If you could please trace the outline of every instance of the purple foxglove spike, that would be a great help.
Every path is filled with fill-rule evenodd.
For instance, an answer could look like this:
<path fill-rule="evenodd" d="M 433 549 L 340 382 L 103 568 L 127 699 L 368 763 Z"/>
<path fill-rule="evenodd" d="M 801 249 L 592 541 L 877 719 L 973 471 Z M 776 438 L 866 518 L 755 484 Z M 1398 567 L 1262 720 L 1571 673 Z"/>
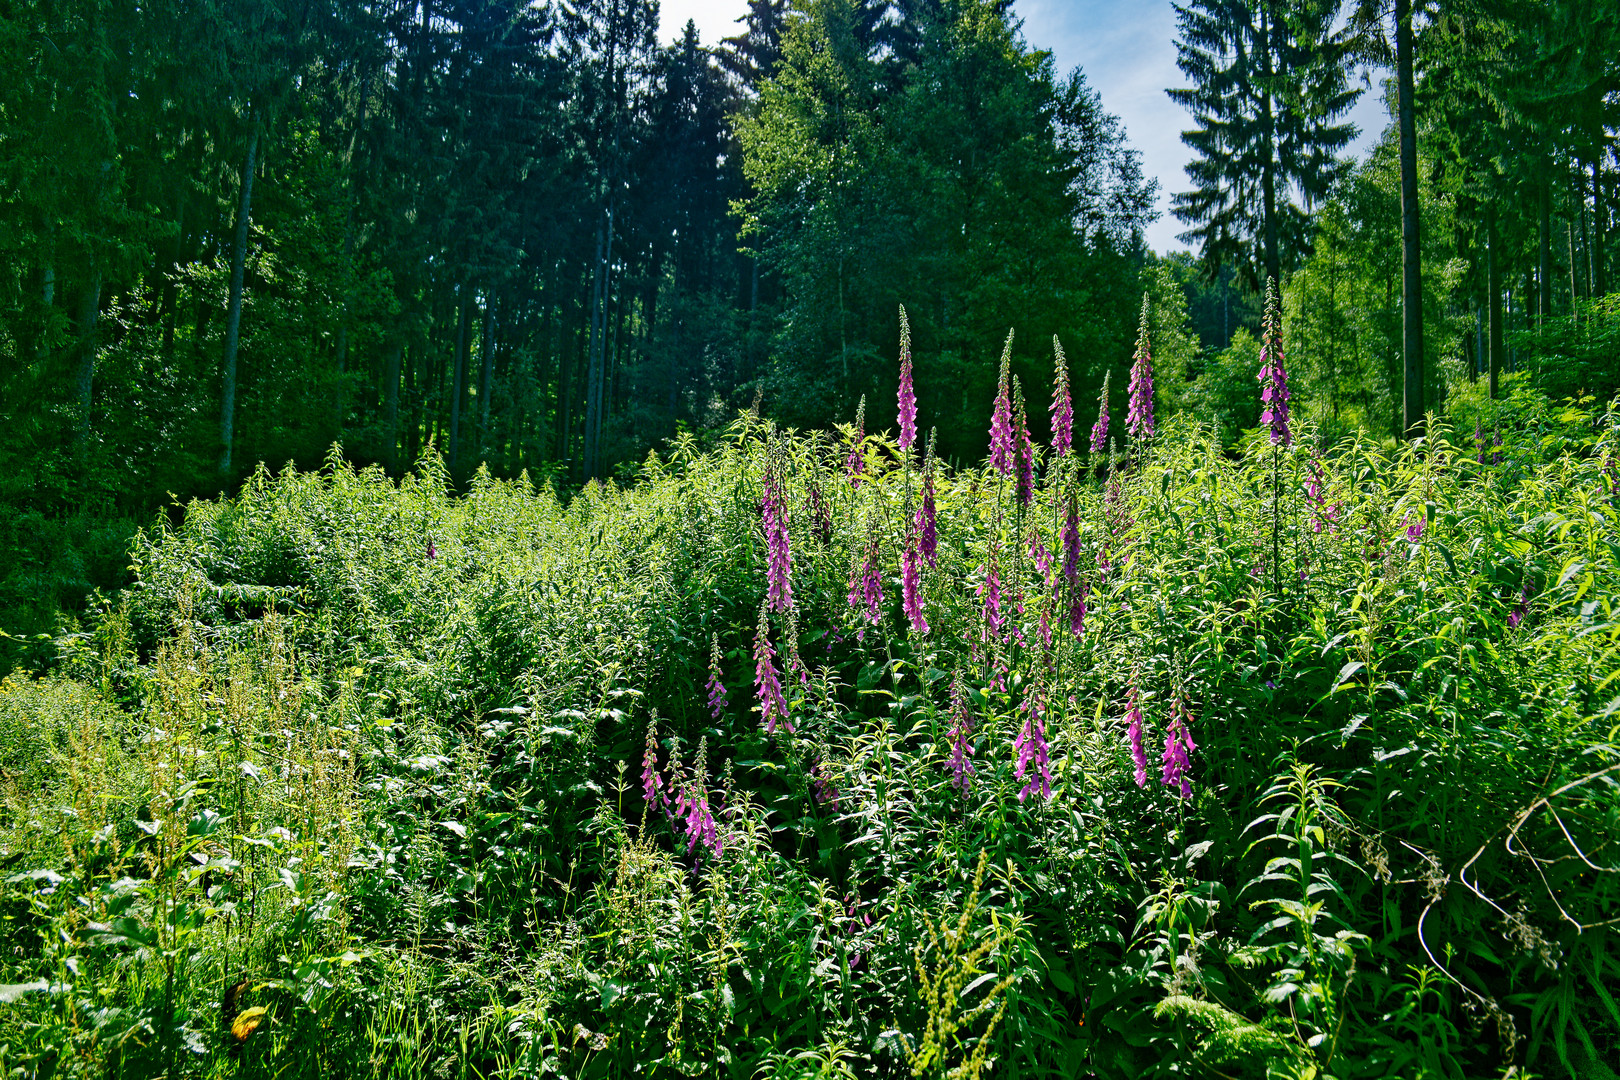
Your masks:
<path fill-rule="evenodd" d="M 865 467 L 864 444 L 865 440 L 864 427 L 865 395 L 861 396 L 858 405 L 851 447 L 846 462 L 846 473 L 852 488 L 857 488 L 861 485 Z"/>
<path fill-rule="evenodd" d="M 763 726 L 766 734 L 774 734 L 779 724 L 788 734 L 794 734 L 794 727 L 791 721 L 775 663 L 775 652 L 770 642 L 766 608 L 762 606 L 755 647 L 756 673 L 756 692 Z"/>
<path fill-rule="evenodd" d="M 931 455 L 924 471 L 921 502 L 915 517 L 915 524 L 919 540 L 919 551 L 931 569 L 937 568 L 937 513 L 936 509 L 932 460 Z"/>
<path fill-rule="evenodd" d="M 644 801 L 651 806 L 661 805 L 667 808 L 669 802 L 662 778 L 658 770 L 656 742 L 656 720 L 648 726 L 643 765 L 643 781 Z"/>
<path fill-rule="evenodd" d="M 1073 429 L 1073 411 L 1065 356 L 1059 338 L 1054 334 L 1053 339 L 1055 355 L 1055 386 L 1050 411 L 1052 415 L 1052 448 L 1057 455 L 1066 456 L 1071 452 Z"/>
<path fill-rule="evenodd" d="M 1078 585 L 1079 571 L 1080 540 L 1078 526 L 1077 501 L 1071 496 L 1067 501 L 1066 511 L 1062 535 L 1063 559 L 1063 577 L 1072 586 Z"/>
<path fill-rule="evenodd" d="M 984 641 L 994 640 L 1001 641 L 1005 639 L 1003 630 L 1006 618 L 1001 608 L 1001 587 L 999 575 L 999 564 L 996 552 L 993 548 L 985 567 L 985 578 L 978 591 L 982 598 L 982 606 L 985 628 Z"/>
<path fill-rule="evenodd" d="M 1015 450 L 1013 433 L 1010 376 L 1010 350 L 1013 337 L 1010 331 L 1001 357 L 997 395 L 994 403 L 990 433 L 990 465 L 1002 475 L 1010 475 L 1014 462 Z"/>
<path fill-rule="evenodd" d="M 1028 429 L 1025 402 L 1018 379 L 1014 377 L 1013 382 L 1015 407 L 1014 452 L 1017 481 L 1017 498 L 1020 505 L 1027 507 L 1032 504 L 1034 492 L 1034 448 Z"/>
<path fill-rule="evenodd" d="M 880 542 L 875 517 L 868 516 L 868 540 L 864 547 L 862 561 L 852 567 L 847 598 L 851 607 L 859 613 L 866 622 L 876 627 L 881 620 L 881 610 L 884 598 L 879 567 L 881 558 Z"/>
<path fill-rule="evenodd" d="M 764 480 L 764 493 L 760 503 L 767 550 L 768 603 L 773 610 L 785 613 L 793 606 L 792 585 L 792 558 L 789 540 L 787 508 L 779 472 L 774 466 L 768 466 Z"/>
<path fill-rule="evenodd" d="M 1176 788 L 1180 797 L 1184 799 L 1191 797 L 1192 790 L 1187 775 L 1190 765 L 1189 754 L 1197 749 L 1190 732 L 1190 716 L 1185 701 L 1178 695 L 1171 706 L 1171 719 L 1166 731 L 1165 748 L 1162 757 L 1161 783 L 1166 786 Z"/>
<path fill-rule="evenodd" d="M 1482 426 L 1480 421 L 1476 420 L 1476 428 L 1474 434 L 1474 440 L 1477 451 L 1477 463 L 1481 465 L 1486 464 L 1487 456 L 1486 441 Z"/>
<path fill-rule="evenodd" d="M 1144 294 L 1137 345 L 1134 355 L 1128 390 L 1127 433 L 1137 441 L 1151 439 L 1155 432 L 1152 371 L 1149 338 L 1149 296 Z"/>
<path fill-rule="evenodd" d="M 1290 396 L 1283 360 L 1282 328 L 1275 279 L 1268 279 L 1262 337 L 1261 365 L 1258 379 L 1262 386 L 1261 397 L 1263 408 L 1260 419 L 1262 424 L 1269 427 L 1269 437 L 1273 445 L 1288 447 L 1292 442 L 1288 404 Z"/>
<path fill-rule="evenodd" d="M 1099 455 L 1106 449 L 1109 426 L 1109 392 L 1110 374 L 1106 370 L 1099 402 L 1098 417 L 1091 431 L 1090 449 L 1092 454 Z"/>
<path fill-rule="evenodd" d="M 1076 637 L 1083 636 L 1086 616 L 1088 612 L 1089 582 L 1082 582 L 1078 589 L 1074 590 L 1069 612 L 1071 633 Z"/>
<path fill-rule="evenodd" d="M 920 568 L 921 558 L 917 534 L 913 532 L 908 536 L 902 559 L 902 584 L 904 607 L 912 632 L 919 636 L 929 634 L 929 625 L 924 614 L 922 598 L 920 592 Z"/>
<path fill-rule="evenodd" d="M 1128 687 L 1126 715 L 1127 723 L 1127 736 L 1135 768 L 1134 777 L 1139 788 L 1145 787 L 1147 780 L 1147 759 L 1144 744 L 1144 719 L 1134 672 Z"/>
<path fill-rule="evenodd" d="M 728 705 L 726 688 L 721 680 L 721 655 L 718 644 L 718 635 L 711 635 L 710 677 L 707 685 L 708 693 L 708 701 L 712 718 L 718 721 Z"/>
<path fill-rule="evenodd" d="M 952 707 L 952 725 L 947 736 L 950 746 L 949 768 L 952 774 L 952 786 L 958 788 L 964 797 L 969 793 L 971 779 L 976 770 L 970 759 L 976 753 L 970 743 L 974 720 L 959 676 L 953 684 L 951 693 Z"/>
<path fill-rule="evenodd" d="M 1407 539 L 1411 542 L 1415 543 L 1422 539 L 1426 523 L 1426 514 L 1420 514 L 1415 523 L 1409 523 L 1406 532 Z M 1409 512 L 1405 521 L 1410 522 L 1411 516 Z"/>
<path fill-rule="evenodd" d="M 1024 703 L 1026 719 L 1014 745 L 1017 756 L 1014 771 L 1015 779 L 1021 780 L 1030 775 L 1018 794 L 1019 801 L 1023 802 L 1032 794 L 1049 800 L 1051 792 L 1051 775 L 1049 769 L 1049 749 L 1045 733 L 1044 706 L 1040 691 L 1036 690 Z"/>
<path fill-rule="evenodd" d="M 914 390 L 909 325 L 903 304 L 899 309 L 901 326 L 900 367 L 898 394 L 898 417 L 900 432 L 899 445 L 903 453 L 909 451 L 916 439 L 917 402 Z"/>

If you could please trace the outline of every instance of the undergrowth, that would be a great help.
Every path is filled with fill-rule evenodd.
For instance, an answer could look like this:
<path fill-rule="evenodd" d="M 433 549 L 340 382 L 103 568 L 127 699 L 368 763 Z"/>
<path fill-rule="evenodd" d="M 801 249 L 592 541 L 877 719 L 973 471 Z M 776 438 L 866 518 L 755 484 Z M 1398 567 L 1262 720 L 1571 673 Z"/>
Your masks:
<path fill-rule="evenodd" d="M 101 603 L 91 624 L 0 684 L 1 1066 L 14 1076 L 916 1076 L 1605 1077 L 1620 1054 L 1620 882 L 1615 594 L 1620 575 L 1613 419 L 1569 410 L 1492 450 L 1440 422 L 1392 456 L 1370 443 L 1252 445 L 1236 460 L 1198 425 L 1178 423 L 1113 462 L 1053 455 L 1025 506 L 1014 477 L 923 460 L 882 438 L 788 434 L 745 414 L 714 451 L 678 442 L 625 489 L 593 486 L 572 500 L 483 476 L 457 496 L 436 459 L 398 483 L 332 456 L 320 472 L 257 473 L 234 498 L 198 503 L 137 537 L 131 587 Z M 791 550 L 791 599 L 769 596 L 761 497 L 777 505 Z M 901 570 L 928 484 L 937 507 L 937 555 L 908 588 Z M 785 718 L 761 714 L 765 667 L 780 684 Z M 1173 759 L 1187 736 L 1186 798 Z"/>

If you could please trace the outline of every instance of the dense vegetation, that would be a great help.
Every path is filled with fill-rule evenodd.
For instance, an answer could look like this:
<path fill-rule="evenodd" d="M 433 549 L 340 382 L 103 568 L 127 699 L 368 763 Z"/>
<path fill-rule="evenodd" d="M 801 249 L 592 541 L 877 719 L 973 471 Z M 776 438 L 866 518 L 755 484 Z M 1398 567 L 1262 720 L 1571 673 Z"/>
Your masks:
<path fill-rule="evenodd" d="M 1095 90 L 1023 38 L 1006 0 L 754 0 L 736 38 L 656 44 L 657 0 L 379 2 L 26 0 L 0 8 L 0 777 L 0 1073 L 17 1077 L 524 1076 L 1613 1077 L 1620 1050 L 1615 928 L 1620 925 L 1620 530 L 1620 297 L 1612 288 L 1620 10 L 1595 0 L 1192 0 L 1177 7 L 1193 190 L 1172 199 L 1198 255 L 1155 256 L 1142 242 L 1158 190 Z M 1390 126 L 1363 161 L 1344 159 L 1346 110 L 1390 66 Z"/>
<path fill-rule="evenodd" d="M 1149 354 L 1137 352 L 1123 454 L 1086 453 L 1059 371 L 1052 451 L 1030 442 L 1022 387 L 1003 368 L 986 467 L 959 471 L 920 451 L 909 361 L 901 368 L 900 436 L 793 434 L 745 412 L 710 452 L 683 437 L 623 489 L 592 484 L 573 500 L 480 473 L 461 497 L 436 457 L 399 481 L 332 456 L 320 471 L 256 472 L 234 498 L 197 502 L 140 535 L 131 590 L 104 602 L 91 631 L 63 640 L 51 671 L 11 675 L 0 693 L 5 795 L 4 1066 L 27 1075 L 981 1075 L 1496 1076 L 1513 1064 L 1542 1075 L 1605 1076 L 1620 1042 L 1613 926 L 1620 915 L 1615 589 L 1620 583 L 1615 416 L 1524 401 L 1497 446 L 1440 420 L 1393 456 L 1360 437 L 1324 449 L 1290 410 L 1275 329 L 1267 336 L 1265 428 L 1232 458 L 1207 427 L 1153 415 Z"/>

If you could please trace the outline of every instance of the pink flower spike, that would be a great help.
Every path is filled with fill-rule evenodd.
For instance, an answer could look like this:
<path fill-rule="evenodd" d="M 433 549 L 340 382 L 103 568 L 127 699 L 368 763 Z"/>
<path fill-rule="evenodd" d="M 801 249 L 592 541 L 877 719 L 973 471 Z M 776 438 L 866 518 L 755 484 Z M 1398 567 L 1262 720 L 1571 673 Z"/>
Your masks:
<path fill-rule="evenodd" d="M 1283 351 L 1281 321 L 1274 279 L 1268 280 L 1264 321 L 1260 371 L 1258 377 L 1262 386 L 1261 397 L 1262 405 L 1261 424 L 1269 426 L 1271 444 L 1286 447 L 1292 444 L 1292 436 L 1289 421 L 1289 392 L 1286 371 L 1283 365 Z"/>
<path fill-rule="evenodd" d="M 929 625 L 924 614 L 920 592 L 921 560 L 917 535 L 913 532 L 908 536 L 902 559 L 902 585 L 904 608 L 913 634 L 920 636 L 928 635 Z"/>
<path fill-rule="evenodd" d="M 1152 371 L 1149 340 L 1149 296 L 1144 293 L 1137 345 L 1129 385 L 1129 403 L 1126 421 L 1127 433 L 1135 440 L 1142 441 L 1153 438 L 1155 430 Z"/>
<path fill-rule="evenodd" d="M 990 465 L 1002 475 L 1010 475 L 1014 463 L 1015 449 L 1012 425 L 1012 410 L 1010 376 L 1010 352 L 1013 336 L 1010 330 L 1001 356 L 997 395 L 994 403 L 990 433 Z"/>
<path fill-rule="evenodd" d="M 865 441 L 864 425 L 865 397 L 863 394 L 858 404 L 851 447 L 846 462 L 846 473 L 852 488 L 857 488 L 861 485 L 865 467 L 864 445 Z"/>
<path fill-rule="evenodd" d="M 1090 446 L 1091 454 L 1101 455 L 1106 448 L 1109 426 L 1109 411 L 1108 407 L 1109 395 L 1110 373 L 1106 370 L 1100 396 L 1098 417 L 1092 429 Z"/>
<path fill-rule="evenodd" d="M 1029 778 L 1018 793 L 1020 803 L 1036 793 L 1043 799 L 1050 799 L 1052 776 L 1049 769 L 1049 749 L 1046 737 L 1044 718 L 1045 705 L 1041 690 L 1037 688 L 1024 702 L 1026 720 L 1014 745 L 1017 754 L 1013 777 L 1022 780 L 1029 773 Z"/>
<path fill-rule="evenodd" d="M 789 735 L 795 732 L 790 718 L 775 664 L 775 652 L 770 642 L 766 608 L 762 604 L 755 646 L 756 674 L 756 692 L 763 726 L 766 734 L 774 734 L 779 724 Z"/>
<path fill-rule="evenodd" d="M 916 439 L 917 402 L 913 386 L 913 379 L 909 324 L 903 304 L 899 310 L 901 326 L 900 367 L 898 398 L 899 446 L 903 452 L 909 451 Z"/>
<path fill-rule="evenodd" d="M 1050 408 L 1052 416 L 1052 448 L 1057 455 L 1066 456 L 1071 452 L 1073 429 L 1073 411 L 1065 356 L 1059 338 L 1054 334 L 1053 341 L 1055 356 L 1055 383 L 1053 399 Z"/>
<path fill-rule="evenodd" d="M 1145 751 L 1143 726 L 1144 720 L 1134 671 L 1128 686 L 1126 715 L 1127 723 L 1127 737 L 1135 768 L 1134 777 L 1138 787 L 1145 787 L 1147 780 L 1147 760 Z"/>

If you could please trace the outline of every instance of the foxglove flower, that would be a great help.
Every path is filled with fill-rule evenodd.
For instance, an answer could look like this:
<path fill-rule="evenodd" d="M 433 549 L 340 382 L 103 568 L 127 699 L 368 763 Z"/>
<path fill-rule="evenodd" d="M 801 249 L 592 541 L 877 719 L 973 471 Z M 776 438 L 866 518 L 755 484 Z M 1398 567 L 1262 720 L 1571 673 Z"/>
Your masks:
<path fill-rule="evenodd" d="M 1024 701 L 1025 722 L 1013 746 L 1017 755 L 1014 772 L 1015 779 L 1023 780 L 1028 773 L 1029 778 L 1018 793 L 1019 802 L 1023 802 L 1031 795 L 1037 794 L 1043 799 L 1050 799 L 1052 779 L 1049 768 L 1049 749 L 1046 737 L 1044 717 L 1045 706 L 1041 691 L 1037 689 Z"/>
<path fill-rule="evenodd" d="M 721 655 L 718 644 L 718 635 L 711 635 L 711 652 L 709 678 L 707 685 L 709 706 L 712 718 L 718 722 L 728 705 L 727 691 L 721 680 Z"/>
<path fill-rule="evenodd" d="M 1004 640 L 1005 617 L 1001 608 L 1001 587 L 999 573 L 999 562 L 997 553 L 993 548 L 984 568 L 985 577 L 977 592 L 982 598 L 982 608 L 985 630 L 985 640 Z"/>
<path fill-rule="evenodd" d="M 1053 452 L 1061 456 L 1066 456 L 1071 452 L 1073 432 L 1073 411 L 1065 356 L 1059 339 L 1055 334 L 1053 340 L 1055 355 L 1055 386 L 1050 410 L 1052 417 L 1051 427 Z"/>
<path fill-rule="evenodd" d="M 1091 453 L 1095 455 L 1102 453 L 1107 445 L 1109 425 L 1109 410 L 1108 406 L 1109 396 L 1110 373 L 1106 370 L 1099 402 L 1098 417 L 1092 429 L 1090 447 Z"/>
<path fill-rule="evenodd" d="M 1034 499 L 1034 447 L 1028 431 L 1025 402 L 1018 379 L 1014 377 L 1013 381 L 1015 408 L 1014 450 L 1017 480 L 1017 498 L 1020 505 L 1028 507 Z"/>
<path fill-rule="evenodd" d="M 764 490 L 761 502 L 761 511 L 767 551 L 768 604 L 774 610 L 785 613 L 792 607 L 792 557 L 789 543 L 787 505 L 782 489 L 780 470 L 774 462 L 766 468 L 763 483 Z"/>
<path fill-rule="evenodd" d="M 779 724 L 789 735 L 794 732 L 775 663 L 775 652 L 770 642 L 766 608 L 762 604 L 755 646 L 756 674 L 756 693 L 764 729 L 767 734 L 774 734 Z"/>
<path fill-rule="evenodd" d="M 1491 465 L 1499 465 L 1503 462 L 1504 456 L 1501 449 L 1503 442 L 1501 432 L 1500 424 L 1497 424 L 1494 429 L 1494 434 L 1492 444 Z"/>
<path fill-rule="evenodd" d="M 1487 459 L 1486 440 L 1480 420 L 1476 420 L 1476 428 L 1474 434 L 1474 440 L 1477 452 L 1477 463 L 1481 465 L 1486 464 Z"/>
<path fill-rule="evenodd" d="M 1077 503 L 1072 494 L 1066 501 L 1066 511 L 1062 534 L 1063 562 L 1063 577 L 1072 588 L 1078 584 L 1079 572 L 1080 539 L 1078 529 Z"/>
<path fill-rule="evenodd" d="M 697 844 L 702 843 L 717 859 L 722 851 L 722 843 L 709 803 L 707 787 L 707 747 L 705 738 L 700 743 L 693 776 L 689 784 L 684 787 L 681 802 L 686 823 L 688 856 L 693 855 Z"/>
<path fill-rule="evenodd" d="M 1134 777 L 1139 788 L 1145 787 L 1147 780 L 1147 759 L 1145 751 L 1143 726 L 1144 720 L 1135 674 L 1133 673 L 1129 682 L 1126 707 L 1127 737 L 1135 768 Z"/>
<path fill-rule="evenodd" d="M 864 427 L 865 395 L 861 395 L 858 405 L 851 446 L 846 462 L 846 473 L 852 488 L 857 488 L 861 485 L 865 467 L 864 444 L 865 440 Z"/>
<path fill-rule="evenodd" d="M 909 325 L 903 304 L 899 309 L 901 326 L 900 359 L 900 370 L 898 392 L 899 445 L 903 453 L 908 453 L 916 439 L 917 404 L 913 386 L 913 377 Z"/>
<path fill-rule="evenodd" d="M 437 555 L 436 547 L 431 539 L 428 540 L 425 554 L 428 561 L 432 561 L 436 559 Z"/>
<path fill-rule="evenodd" d="M 658 770 L 656 732 L 656 716 L 648 727 L 644 753 L 642 778 L 645 803 L 649 806 L 660 806 L 667 810 L 669 802 L 662 778 Z"/>
<path fill-rule="evenodd" d="M 935 432 L 931 431 L 927 455 L 924 463 L 921 500 L 914 521 L 919 539 L 919 550 L 931 569 L 937 567 L 937 518 L 934 483 L 934 454 Z"/>
<path fill-rule="evenodd" d="M 918 537 L 914 531 L 908 535 L 902 558 L 902 585 L 904 608 L 913 634 L 926 635 L 929 631 L 929 625 L 925 617 L 920 592 L 920 564 L 922 560 Z"/>
<path fill-rule="evenodd" d="M 835 779 L 824 758 L 818 757 L 814 763 L 811 770 L 812 796 L 819 805 L 830 805 L 835 812 L 839 809 L 839 791 L 835 783 Z"/>
<path fill-rule="evenodd" d="M 1071 633 L 1076 637 L 1080 637 L 1084 633 L 1085 619 L 1089 609 L 1087 603 L 1089 595 L 1090 587 L 1088 582 L 1082 582 L 1078 589 L 1073 589 L 1069 613 Z"/>
<path fill-rule="evenodd" d="M 952 724 L 947 736 L 950 746 L 949 768 L 952 774 L 952 785 L 960 790 L 964 797 L 969 793 L 971 779 L 975 773 L 975 768 L 970 758 L 976 755 L 971 743 L 973 724 L 972 714 L 959 675 L 952 687 Z"/>
<path fill-rule="evenodd" d="M 1027 534 L 1028 548 L 1031 559 L 1049 587 L 1053 581 L 1053 557 L 1046 545 L 1038 525 L 1032 523 Z"/>
<path fill-rule="evenodd" d="M 1275 280 L 1268 280 L 1262 336 L 1261 365 L 1258 379 L 1262 386 L 1261 397 L 1262 406 L 1261 423 L 1269 426 L 1271 444 L 1286 447 L 1291 445 L 1292 438 L 1289 420 L 1289 405 L 1290 393 L 1283 361 L 1282 332 Z"/>
<path fill-rule="evenodd" d="M 850 605 L 869 625 L 876 626 L 880 622 L 882 605 L 884 598 L 879 567 L 881 556 L 879 538 L 875 520 L 869 513 L 868 520 L 868 536 L 861 561 L 852 565 L 847 598 Z"/>
<path fill-rule="evenodd" d="M 1014 464 L 1015 450 L 1012 417 L 1010 374 L 1010 350 L 1013 335 L 1009 332 L 1000 363 L 997 395 L 994 403 L 990 433 L 990 465 L 1002 475 L 1009 475 Z"/>
<path fill-rule="evenodd" d="M 1149 338 L 1149 297 L 1144 294 L 1138 338 L 1128 389 L 1129 397 L 1126 424 L 1127 433 L 1137 441 L 1151 439 L 1155 431 L 1152 373 Z"/>
<path fill-rule="evenodd" d="M 1192 789 L 1186 774 L 1190 766 L 1189 754 L 1197 749 L 1190 732 L 1190 716 L 1184 700 L 1178 695 L 1172 703 L 1170 722 L 1166 731 L 1165 747 L 1163 752 L 1161 782 L 1166 786 L 1176 788 L 1181 798 L 1185 799 L 1191 797 Z"/>
<path fill-rule="evenodd" d="M 1527 614 L 1529 598 L 1535 591 L 1527 581 L 1521 586 L 1521 593 L 1518 604 L 1510 614 L 1508 620 L 1509 627 L 1517 629 Z"/>
<path fill-rule="evenodd" d="M 1409 512 L 1402 523 L 1408 523 L 1406 531 L 1407 539 L 1411 542 L 1416 543 L 1423 537 L 1426 521 L 1426 514 L 1420 514 L 1415 523 L 1411 523 L 1411 516 Z"/>

